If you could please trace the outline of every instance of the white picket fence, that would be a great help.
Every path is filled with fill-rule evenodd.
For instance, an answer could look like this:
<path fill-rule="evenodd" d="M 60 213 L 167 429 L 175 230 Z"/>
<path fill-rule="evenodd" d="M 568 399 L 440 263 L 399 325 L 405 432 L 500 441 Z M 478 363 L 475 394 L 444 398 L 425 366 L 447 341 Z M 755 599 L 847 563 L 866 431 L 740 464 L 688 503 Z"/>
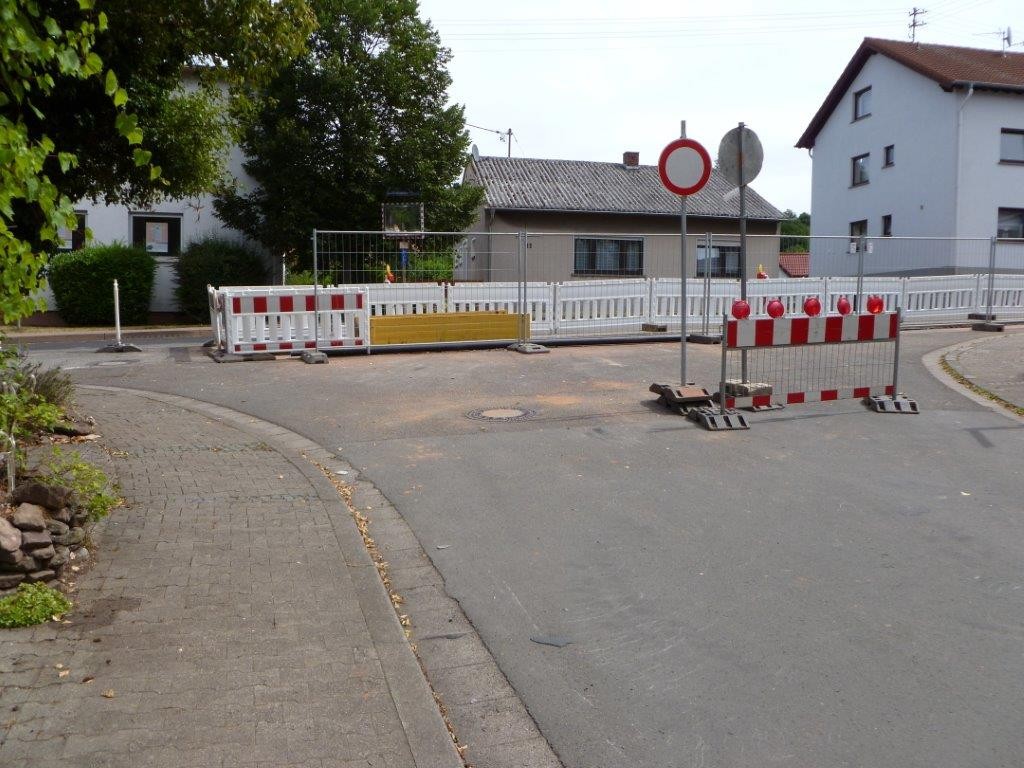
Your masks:
<path fill-rule="evenodd" d="M 639 333 L 645 324 L 666 326 L 669 331 L 679 333 L 680 280 L 676 278 L 590 280 L 527 284 L 525 310 L 530 315 L 532 336 L 577 336 Z M 987 305 L 987 274 L 919 277 L 864 277 L 864 295 L 881 295 L 887 312 L 902 308 L 905 327 L 965 323 L 969 314 L 984 311 Z M 519 285 L 513 281 L 447 284 L 374 284 L 367 286 L 371 315 L 446 312 L 500 311 L 519 312 Z M 825 312 L 833 312 L 841 295 L 852 300 L 856 293 L 856 277 L 818 277 L 814 278 L 774 278 L 748 281 L 748 297 L 752 316 L 767 316 L 766 305 L 772 298 L 780 298 L 789 314 L 801 314 L 804 299 L 817 296 Z M 703 279 L 689 279 L 687 289 L 687 328 L 700 327 L 707 301 L 711 327 L 718 328 L 722 315 L 727 313 L 740 294 L 737 280 L 712 279 L 707 299 Z M 993 312 L 1024 309 L 1024 275 L 996 275 L 993 293 Z"/>
<path fill-rule="evenodd" d="M 373 337 L 366 338 L 371 316 L 501 311 L 529 313 L 532 338 L 576 338 L 638 335 L 663 326 L 668 333 L 680 332 L 680 282 L 678 278 L 596 280 L 526 284 L 525 305 L 520 309 L 520 285 L 515 282 L 374 284 L 321 290 L 326 294 L 359 292 L 365 299 L 361 331 L 346 331 L 328 339 L 333 345 L 347 345 L 352 337 L 369 348 Z M 864 277 L 864 295 L 881 295 L 887 312 L 902 308 L 904 327 L 965 323 L 969 314 L 986 311 L 988 300 L 988 276 L 982 274 L 926 277 Z M 856 292 L 856 278 L 852 277 L 755 279 L 747 284 L 752 316 L 767 316 L 767 302 L 779 297 L 789 315 L 800 315 L 805 298 L 817 296 L 825 312 L 836 312 L 836 303 L 842 295 L 852 299 Z M 307 295 L 311 286 L 210 288 L 210 315 L 218 346 L 249 342 L 306 340 L 296 335 L 273 332 L 274 317 L 246 318 L 246 322 L 264 322 L 270 330 L 256 334 L 226 321 L 224 297 Z M 689 280 L 685 321 L 690 332 L 701 328 L 707 303 L 710 329 L 715 333 L 741 291 L 736 280 L 712 279 L 707 297 L 702 279 Z M 993 290 L 993 312 L 1019 315 L 1024 308 L 1024 275 L 996 275 Z M 330 314 L 321 317 L 322 328 L 332 327 Z"/>

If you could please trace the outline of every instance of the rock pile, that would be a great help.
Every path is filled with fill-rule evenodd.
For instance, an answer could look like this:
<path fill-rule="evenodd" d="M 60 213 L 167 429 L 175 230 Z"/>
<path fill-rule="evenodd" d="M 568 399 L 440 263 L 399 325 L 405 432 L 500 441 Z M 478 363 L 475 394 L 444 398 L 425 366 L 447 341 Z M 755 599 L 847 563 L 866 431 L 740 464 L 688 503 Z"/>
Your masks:
<path fill-rule="evenodd" d="M 38 482 L 28 482 L 17 487 L 9 500 L 12 511 L 0 514 L 0 597 L 12 592 L 23 582 L 51 582 L 59 579 L 70 562 L 88 555 L 83 550 L 87 512 L 80 507 L 67 489 L 49 486 Z"/>

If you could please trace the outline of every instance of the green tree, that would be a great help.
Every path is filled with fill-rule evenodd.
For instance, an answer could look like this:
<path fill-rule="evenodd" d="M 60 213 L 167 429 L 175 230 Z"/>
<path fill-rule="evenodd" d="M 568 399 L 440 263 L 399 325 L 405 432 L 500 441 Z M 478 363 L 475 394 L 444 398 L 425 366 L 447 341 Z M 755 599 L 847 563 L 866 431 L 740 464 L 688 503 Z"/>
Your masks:
<path fill-rule="evenodd" d="M 0 321 L 9 322 L 34 310 L 30 294 L 41 287 L 45 257 L 35 245 L 41 241 L 54 241 L 61 226 L 73 226 L 74 216 L 71 199 L 60 191 L 52 179 L 53 173 L 68 173 L 80 163 L 77 155 L 55 141 L 47 132 L 33 127 L 45 118 L 40 108 L 61 81 L 94 82 L 115 116 L 121 143 L 138 144 L 141 138 L 122 109 L 127 99 L 113 72 L 104 72 L 102 60 L 92 49 L 97 36 L 107 28 L 106 14 L 94 12 L 92 0 L 78 0 L 77 5 L 65 7 L 60 22 L 37 0 L 0 0 L 0 143 Z M 149 162 L 145 154 L 135 154 L 141 166 Z"/>
<path fill-rule="evenodd" d="M 453 185 L 465 162 L 469 143 L 462 106 L 447 104 L 449 50 L 442 47 L 435 29 L 419 18 L 417 0 L 312 0 L 319 24 L 310 37 L 306 54 L 294 61 L 263 90 L 243 136 L 242 147 L 249 159 L 244 168 L 260 186 L 253 191 L 226 190 L 214 204 L 222 219 L 275 251 L 308 256 L 313 228 L 381 229 L 381 205 L 390 191 L 414 192 L 425 205 L 427 229 L 460 231 L 470 222 L 483 194 L 479 188 Z"/>
<path fill-rule="evenodd" d="M 124 87 L 152 162 L 162 168 L 162 183 L 155 184 L 126 158 L 119 143 L 109 130 L 113 116 L 95 88 L 68 82 L 59 85 L 42 111 L 58 145 L 73 147 L 80 157 L 79 167 L 61 177 L 61 189 L 74 199 L 95 198 L 142 207 L 162 198 L 190 197 L 213 191 L 224 179 L 226 154 L 235 136 L 235 118 L 248 107 L 248 95 L 302 51 L 315 19 L 305 0 L 176 0 L 172 3 L 131 0 L 95 0 L 110 19 L 110 29 L 96 41 L 95 50 Z"/>
<path fill-rule="evenodd" d="M 780 247 L 783 252 L 807 252 L 809 248 L 810 224 L 810 214 L 805 212 L 798 215 L 790 209 L 783 211 L 783 219 L 780 225 L 780 233 L 782 237 Z"/>
<path fill-rule="evenodd" d="M 41 287 L 47 251 L 61 226 L 74 226 L 72 202 L 85 197 L 142 206 L 165 196 L 184 197 L 212 190 L 222 179 L 233 116 L 246 113 L 248 95 L 302 49 L 314 19 L 304 0 L 180 0 L 171 4 L 115 0 L 83 0 L 0 0 L 0 311 L 0 319 L 7 323 L 36 309 L 30 295 Z M 182 89 L 182 73 L 190 74 L 195 88 Z"/>

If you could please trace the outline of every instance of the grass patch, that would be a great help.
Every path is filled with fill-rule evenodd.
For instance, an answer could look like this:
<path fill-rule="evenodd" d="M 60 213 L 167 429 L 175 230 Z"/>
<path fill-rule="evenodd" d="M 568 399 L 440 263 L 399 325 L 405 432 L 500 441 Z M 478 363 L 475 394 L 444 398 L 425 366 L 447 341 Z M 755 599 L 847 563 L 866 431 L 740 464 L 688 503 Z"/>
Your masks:
<path fill-rule="evenodd" d="M 37 625 L 64 614 L 72 607 L 70 601 L 59 591 L 40 582 L 19 585 L 17 592 L 13 595 L 0 599 L 0 628 L 13 628 Z"/>
<path fill-rule="evenodd" d="M 956 370 L 947 360 L 947 355 L 943 354 L 939 360 L 940 366 L 944 372 L 952 378 L 959 384 L 971 391 L 1003 407 L 1019 416 L 1024 417 L 1024 407 L 1019 406 L 976 384 Z"/>

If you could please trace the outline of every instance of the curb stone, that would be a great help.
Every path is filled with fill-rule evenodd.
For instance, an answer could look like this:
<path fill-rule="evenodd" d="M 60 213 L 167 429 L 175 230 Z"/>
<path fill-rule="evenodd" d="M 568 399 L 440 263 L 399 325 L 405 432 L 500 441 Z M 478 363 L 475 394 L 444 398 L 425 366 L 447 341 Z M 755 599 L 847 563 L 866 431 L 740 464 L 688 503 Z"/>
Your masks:
<path fill-rule="evenodd" d="M 941 366 L 941 358 L 947 355 L 947 363 L 959 372 L 959 368 L 948 357 L 953 354 L 1001 337 L 997 335 L 979 339 L 972 339 L 929 352 L 922 357 L 922 362 L 929 373 L 944 385 L 966 398 L 1017 423 L 1024 424 L 1024 417 L 1019 416 L 1002 405 L 966 388 L 946 373 Z"/>

